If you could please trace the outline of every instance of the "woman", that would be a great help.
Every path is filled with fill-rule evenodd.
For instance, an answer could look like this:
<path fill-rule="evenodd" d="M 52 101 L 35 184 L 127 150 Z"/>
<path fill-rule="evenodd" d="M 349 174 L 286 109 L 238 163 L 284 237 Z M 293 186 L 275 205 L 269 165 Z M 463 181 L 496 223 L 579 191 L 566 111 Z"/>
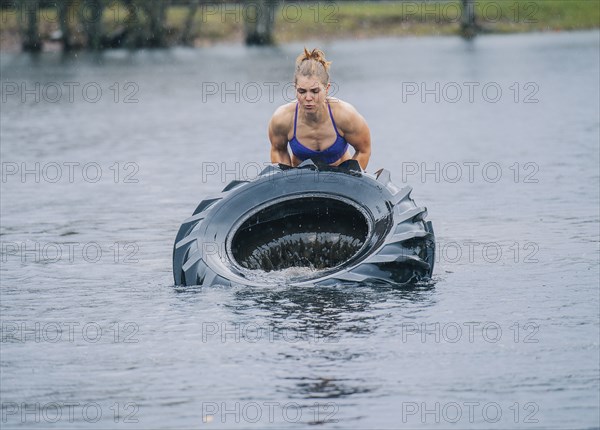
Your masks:
<path fill-rule="evenodd" d="M 297 102 L 284 105 L 277 109 L 270 120 L 268 131 L 271 144 L 271 162 L 296 166 L 308 158 L 335 166 L 354 157 L 365 171 L 369 160 L 371 150 L 370 131 L 365 120 L 351 104 L 327 96 L 330 87 L 328 70 L 330 64 L 320 49 L 314 49 L 310 52 L 305 49 L 303 53 L 297 58 L 294 78 Z M 349 146 L 354 147 L 354 155 L 350 154 Z M 288 150 L 288 143 L 291 150 L 291 158 Z"/>

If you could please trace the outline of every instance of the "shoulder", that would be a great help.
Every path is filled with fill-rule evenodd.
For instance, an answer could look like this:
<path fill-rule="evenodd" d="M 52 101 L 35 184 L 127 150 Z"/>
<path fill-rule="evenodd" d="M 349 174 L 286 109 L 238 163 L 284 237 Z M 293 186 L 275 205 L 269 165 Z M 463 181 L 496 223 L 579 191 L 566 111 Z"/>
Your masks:
<path fill-rule="evenodd" d="M 358 127 L 367 127 L 365 119 L 352 104 L 336 98 L 332 97 L 328 99 L 336 124 L 342 131 L 349 130 L 353 130 Z"/>
<path fill-rule="evenodd" d="M 293 119 L 295 111 L 296 103 L 292 102 L 281 106 L 276 109 L 271 118 L 269 124 L 269 129 L 273 132 L 280 134 L 287 134 L 290 128 L 293 124 Z"/>

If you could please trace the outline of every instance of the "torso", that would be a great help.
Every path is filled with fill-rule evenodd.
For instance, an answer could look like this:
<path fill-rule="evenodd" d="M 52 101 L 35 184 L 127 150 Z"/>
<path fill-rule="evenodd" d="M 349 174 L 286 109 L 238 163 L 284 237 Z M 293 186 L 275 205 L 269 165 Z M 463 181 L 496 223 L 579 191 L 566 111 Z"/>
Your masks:
<path fill-rule="evenodd" d="M 289 107 L 290 119 L 290 125 L 287 137 L 292 151 L 292 161 L 294 165 L 298 165 L 304 160 L 299 157 L 311 158 L 309 151 L 324 152 L 324 156 L 335 155 L 335 160 L 329 158 L 326 163 L 336 165 L 351 158 L 351 156 L 343 136 L 343 131 L 336 127 L 334 129 L 335 113 L 341 107 L 336 105 L 336 100 L 329 99 L 328 102 L 331 107 L 331 116 L 326 103 L 320 114 L 319 122 L 309 124 L 303 116 L 300 108 L 295 122 L 296 112 L 296 103 L 290 103 Z M 295 142 L 293 142 L 294 134 L 294 121 L 296 126 Z M 335 154 L 328 154 L 329 149 L 334 150 Z M 319 158 L 319 154 L 314 154 L 314 158 Z M 347 150 L 342 151 L 345 145 Z M 298 154 L 294 153 L 295 148 Z"/>

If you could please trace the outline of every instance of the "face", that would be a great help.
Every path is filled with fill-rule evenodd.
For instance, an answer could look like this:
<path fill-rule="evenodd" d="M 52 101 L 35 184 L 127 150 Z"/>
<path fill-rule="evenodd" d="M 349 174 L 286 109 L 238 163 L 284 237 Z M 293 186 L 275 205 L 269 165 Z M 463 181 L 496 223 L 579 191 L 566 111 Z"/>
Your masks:
<path fill-rule="evenodd" d="M 298 76 L 296 83 L 296 97 L 302 107 L 308 111 L 315 111 L 319 106 L 325 102 L 330 84 L 328 83 L 325 87 L 316 76 Z"/>

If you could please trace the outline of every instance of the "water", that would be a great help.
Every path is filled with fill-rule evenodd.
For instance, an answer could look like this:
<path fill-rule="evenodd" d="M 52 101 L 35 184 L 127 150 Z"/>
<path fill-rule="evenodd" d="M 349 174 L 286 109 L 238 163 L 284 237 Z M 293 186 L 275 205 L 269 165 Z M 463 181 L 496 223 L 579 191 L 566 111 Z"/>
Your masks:
<path fill-rule="evenodd" d="M 396 184 L 411 183 L 416 204 L 427 205 L 439 240 L 434 284 L 398 289 L 364 285 L 323 288 L 177 288 L 172 285 L 171 252 L 176 230 L 201 199 L 219 192 L 229 180 L 252 178 L 268 158 L 266 125 L 273 110 L 287 98 L 293 60 L 302 47 L 299 43 L 261 50 L 234 46 L 152 52 L 30 56 L 2 54 L 1 193 L 2 288 L 1 396 L 3 428 L 192 428 L 305 427 L 314 423 L 326 428 L 595 428 L 599 426 L 599 103 L 599 32 L 478 37 L 472 44 L 457 38 L 383 39 L 364 41 L 315 42 L 333 59 L 332 78 L 337 96 L 354 104 L 370 123 L 374 149 L 368 171 L 387 168 Z"/>

